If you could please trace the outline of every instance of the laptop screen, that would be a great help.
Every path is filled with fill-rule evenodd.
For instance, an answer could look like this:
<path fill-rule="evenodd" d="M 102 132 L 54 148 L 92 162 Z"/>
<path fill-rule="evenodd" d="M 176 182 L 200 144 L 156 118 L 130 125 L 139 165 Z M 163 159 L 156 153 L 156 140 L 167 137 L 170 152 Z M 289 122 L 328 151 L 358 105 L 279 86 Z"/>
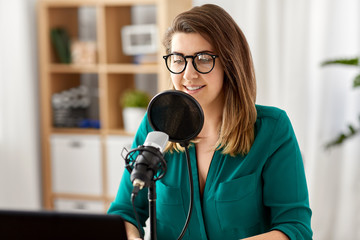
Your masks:
<path fill-rule="evenodd" d="M 27 239 L 31 237 L 34 239 L 104 239 L 111 238 L 125 240 L 127 239 L 123 219 L 117 215 L 95 214 L 67 213 L 47 211 L 28 211 L 6 210 L 0 210 L 0 239 Z"/>

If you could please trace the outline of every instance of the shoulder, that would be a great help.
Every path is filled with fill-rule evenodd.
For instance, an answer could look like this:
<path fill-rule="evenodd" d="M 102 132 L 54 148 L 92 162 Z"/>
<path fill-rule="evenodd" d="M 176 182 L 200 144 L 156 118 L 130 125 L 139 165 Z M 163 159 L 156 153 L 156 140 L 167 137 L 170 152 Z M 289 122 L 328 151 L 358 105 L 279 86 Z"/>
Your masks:
<path fill-rule="evenodd" d="M 257 137 L 262 136 L 264 132 L 272 139 L 274 139 L 275 135 L 286 135 L 290 133 L 294 131 L 293 130 L 291 122 L 286 112 L 280 108 L 269 106 L 256 105 L 257 113 L 257 119 L 255 125 L 255 133 Z"/>
<path fill-rule="evenodd" d="M 263 119 L 269 119 L 278 120 L 283 117 L 287 117 L 287 115 L 285 111 L 279 108 L 271 106 L 257 105 L 256 106 L 257 114 L 257 118 L 258 120 Z"/>

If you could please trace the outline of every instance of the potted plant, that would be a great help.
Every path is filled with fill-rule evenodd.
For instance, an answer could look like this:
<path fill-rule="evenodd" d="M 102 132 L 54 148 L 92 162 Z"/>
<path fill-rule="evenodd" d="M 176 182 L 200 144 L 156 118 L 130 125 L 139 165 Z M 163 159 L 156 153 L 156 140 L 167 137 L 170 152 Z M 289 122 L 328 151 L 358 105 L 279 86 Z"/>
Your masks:
<path fill-rule="evenodd" d="M 121 95 L 120 100 L 120 104 L 123 110 L 122 110 L 124 126 L 125 131 L 132 133 L 135 133 L 145 113 L 150 100 L 149 94 L 143 91 L 137 90 L 127 90 Z"/>

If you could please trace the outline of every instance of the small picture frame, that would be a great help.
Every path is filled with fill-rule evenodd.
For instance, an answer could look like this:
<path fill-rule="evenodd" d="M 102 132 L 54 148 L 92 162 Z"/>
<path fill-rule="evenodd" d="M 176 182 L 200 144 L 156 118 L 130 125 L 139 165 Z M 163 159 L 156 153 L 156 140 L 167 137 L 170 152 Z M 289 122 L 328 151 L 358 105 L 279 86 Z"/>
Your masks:
<path fill-rule="evenodd" d="M 157 39 L 158 33 L 157 26 L 154 24 L 145 24 L 143 25 L 128 25 L 123 27 L 121 31 L 122 39 L 122 43 L 123 51 L 125 55 L 133 55 L 152 54 L 157 52 L 158 48 L 158 43 Z"/>

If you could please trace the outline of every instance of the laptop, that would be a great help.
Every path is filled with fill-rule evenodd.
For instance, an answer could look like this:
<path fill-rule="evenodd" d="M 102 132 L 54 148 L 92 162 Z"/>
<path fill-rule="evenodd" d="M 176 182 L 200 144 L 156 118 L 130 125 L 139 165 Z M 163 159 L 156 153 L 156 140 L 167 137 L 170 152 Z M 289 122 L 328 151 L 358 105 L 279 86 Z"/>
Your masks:
<path fill-rule="evenodd" d="M 117 239 L 126 240 L 127 238 L 123 219 L 117 215 L 73 213 L 68 213 L 48 211 L 35 211 L 13 210 L 0 210 L 0 239 L 73 239 Z"/>

